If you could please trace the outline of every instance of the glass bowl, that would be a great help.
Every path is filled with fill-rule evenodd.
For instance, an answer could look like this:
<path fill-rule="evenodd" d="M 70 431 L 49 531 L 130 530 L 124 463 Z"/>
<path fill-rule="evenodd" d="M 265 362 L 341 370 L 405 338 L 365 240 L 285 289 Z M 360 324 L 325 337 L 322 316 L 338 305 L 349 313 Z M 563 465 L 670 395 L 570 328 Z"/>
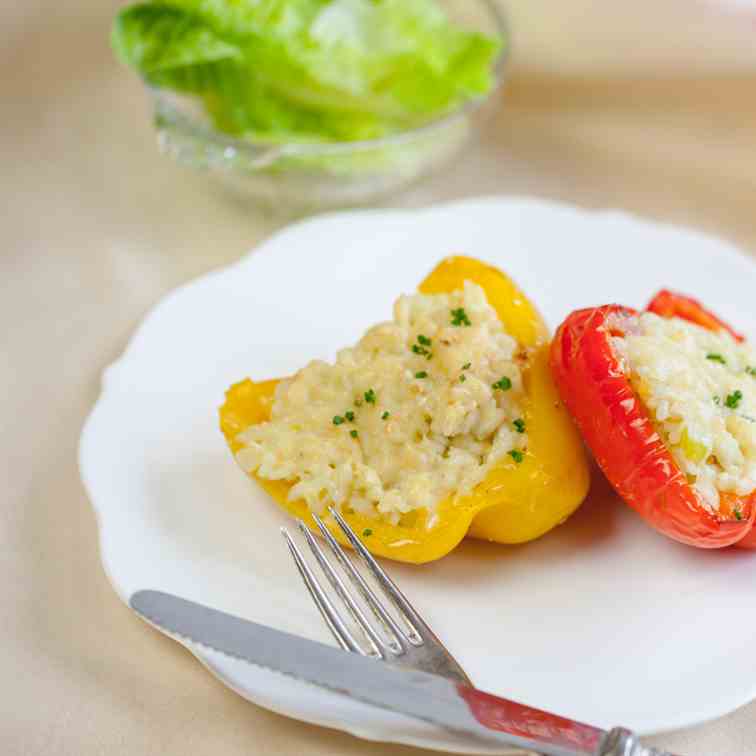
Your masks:
<path fill-rule="evenodd" d="M 464 27 L 503 38 L 506 43 L 494 64 L 492 88 L 486 97 L 469 100 L 453 111 L 418 127 L 385 137 L 363 141 L 310 143 L 294 142 L 274 145 L 230 136 L 215 129 L 198 99 L 165 89 L 149 87 L 160 151 L 181 163 L 202 171 L 245 200 L 268 208 L 304 211 L 365 204 L 395 192 L 450 160 L 467 143 L 477 124 L 493 107 L 503 82 L 508 46 L 506 19 L 494 0 L 449 0 L 440 3 L 453 21 Z"/>

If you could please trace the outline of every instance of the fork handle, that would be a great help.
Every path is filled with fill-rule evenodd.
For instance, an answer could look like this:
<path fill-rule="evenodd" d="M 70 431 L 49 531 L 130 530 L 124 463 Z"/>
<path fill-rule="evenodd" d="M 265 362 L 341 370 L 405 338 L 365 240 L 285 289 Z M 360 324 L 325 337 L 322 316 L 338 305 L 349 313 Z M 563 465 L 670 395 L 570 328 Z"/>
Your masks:
<path fill-rule="evenodd" d="M 607 733 L 601 743 L 595 756 L 674 756 L 672 754 L 642 745 L 637 736 L 627 729 L 621 728 L 615 728 Z"/>

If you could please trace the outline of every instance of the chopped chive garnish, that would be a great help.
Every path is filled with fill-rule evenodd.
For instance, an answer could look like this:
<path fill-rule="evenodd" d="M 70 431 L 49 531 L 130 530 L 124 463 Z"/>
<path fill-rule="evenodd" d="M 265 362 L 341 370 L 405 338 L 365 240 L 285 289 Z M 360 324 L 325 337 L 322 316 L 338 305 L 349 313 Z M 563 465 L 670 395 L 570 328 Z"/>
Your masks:
<path fill-rule="evenodd" d="M 343 424 L 345 421 L 344 417 L 338 415 L 333 417 L 333 424 L 337 426 Z"/>
<path fill-rule="evenodd" d="M 519 418 L 513 421 L 513 425 L 515 429 L 518 433 L 525 433 L 525 423 L 523 419 Z"/>
<path fill-rule="evenodd" d="M 365 401 L 369 404 L 375 404 L 376 400 L 376 394 L 372 388 L 364 393 L 364 397 Z"/>
<path fill-rule="evenodd" d="M 420 371 L 416 373 L 415 374 L 415 378 L 418 379 L 424 379 L 428 377 L 428 373 L 425 371 Z"/>
<path fill-rule="evenodd" d="M 386 420 L 390 417 L 390 413 L 387 411 L 385 411 L 382 415 L 382 420 Z"/>
<path fill-rule="evenodd" d="M 471 322 L 464 308 L 459 308 L 451 310 L 451 325 L 459 327 L 460 326 L 471 326 Z"/>
<path fill-rule="evenodd" d="M 365 528 L 362 533 L 363 537 L 367 537 L 371 536 L 373 532 L 372 529 L 368 528 Z"/>
<path fill-rule="evenodd" d="M 498 381 L 491 385 L 494 390 L 499 390 L 506 391 L 512 388 L 512 382 L 510 378 L 505 376 Z"/>
<path fill-rule="evenodd" d="M 716 395 L 712 397 L 712 398 L 715 404 L 720 405 L 721 403 L 721 398 L 718 396 Z"/>
<path fill-rule="evenodd" d="M 347 411 L 346 413 L 345 411 L 345 416 L 346 420 L 350 422 L 354 422 L 355 417 L 355 413 L 352 411 Z"/>
<path fill-rule="evenodd" d="M 465 382 L 466 380 L 466 376 L 463 374 L 459 376 L 459 381 L 461 382 Z"/>
<path fill-rule="evenodd" d="M 472 363 L 468 362 L 464 364 L 461 369 L 464 370 L 462 371 L 468 370 L 471 368 L 471 364 Z"/>
<path fill-rule="evenodd" d="M 756 377 L 756 366 L 747 366 L 745 370 L 746 373 L 754 377 Z"/>
<path fill-rule="evenodd" d="M 426 347 L 430 347 L 432 343 L 431 339 L 423 335 L 418 335 L 417 340 L 420 343 L 412 345 L 411 350 L 414 354 L 426 356 L 428 360 L 432 359 L 433 353 Z"/>
<path fill-rule="evenodd" d="M 736 409 L 739 405 L 743 397 L 741 390 L 736 390 L 727 396 L 725 400 L 725 404 L 728 408 L 732 409 Z"/>
<path fill-rule="evenodd" d="M 354 429 L 350 431 L 350 435 L 351 437 L 356 439 L 358 436 L 358 431 Z"/>
<path fill-rule="evenodd" d="M 743 519 L 743 517 L 740 509 L 735 507 L 734 511 L 735 519 L 739 521 Z"/>
<path fill-rule="evenodd" d="M 518 464 L 523 462 L 524 456 L 520 450 L 514 449 L 508 452 L 508 453 L 513 459 Z"/>
<path fill-rule="evenodd" d="M 721 354 L 715 353 L 709 353 L 706 355 L 706 359 L 725 365 L 727 364 L 725 358 Z"/>

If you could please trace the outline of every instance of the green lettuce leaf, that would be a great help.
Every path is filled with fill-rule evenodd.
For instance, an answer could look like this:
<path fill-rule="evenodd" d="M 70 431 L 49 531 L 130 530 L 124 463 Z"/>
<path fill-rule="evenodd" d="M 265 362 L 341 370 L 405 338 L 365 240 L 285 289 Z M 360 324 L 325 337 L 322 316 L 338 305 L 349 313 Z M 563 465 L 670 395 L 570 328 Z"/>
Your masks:
<path fill-rule="evenodd" d="M 243 60 L 243 53 L 240 47 L 216 34 L 203 19 L 173 6 L 148 3 L 143 3 L 128 8 L 119 13 L 114 24 L 111 41 L 117 56 L 124 63 L 136 69 L 145 76 L 174 69 L 190 67 L 225 60 Z"/>
<path fill-rule="evenodd" d="M 231 133 L 280 141 L 294 139 L 351 140 L 375 137 L 425 122 L 457 107 L 463 100 L 483 95 L 492 87 L 492 65 L 503 42 L 453 25 L 435 0 L 167 0 L 138 4 L 119 13 L 113 32 L 113 45 L 119 58 L 155 85 L 199 93 L 218 128 Z"/>
<path fill-rule="evenodd" d="M 231 96 L 229 89 L 234 78 L 228 75 L 224 78 L 223 89 L 208 90 L 203 97 L 204 106 L 219 130 L 236 135 L 272 143 L 331 141 L 346 141 L 379 137 L 386 133 L 387 127 L 386 123 L 369 114 L 310 107 L 281 98 L 261 81 L 252 75 L 238 84 L 235 95 Z"/>
<path fill-rule="evenodd" d="M 187 12 L 204 19 L 207 24 L 219 34 L 230 39 L 243 40 L 261 36 L 293 40 L 297 35 L 306 34 L 308 29 L 323 7 L 329 4 L 331 0 L 170 0 L 170 4 Z"/>

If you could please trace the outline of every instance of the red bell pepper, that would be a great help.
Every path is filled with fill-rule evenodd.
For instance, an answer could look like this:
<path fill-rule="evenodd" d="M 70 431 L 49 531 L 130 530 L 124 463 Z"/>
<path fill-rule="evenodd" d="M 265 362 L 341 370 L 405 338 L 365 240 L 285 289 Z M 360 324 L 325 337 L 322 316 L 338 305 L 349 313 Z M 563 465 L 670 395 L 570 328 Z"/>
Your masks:
<path fill-rule="evenodd" d="M 647 310 L 663 317 L 678 317 L 690 321 L 710 330 L 727 330 L 737 341 L 742 343 L 745 339 L 743 335 L 733 329 L 730 325 L 708 310 L 698 300 L 667 290 L 661 290 L 649 303 Z M 741 548 L 756 549 L 756 527 L 753 527 L 746 536 L 734 545 Z M 756 494 L 752 494 L 750 498 L 752 507 L 756 508 Z"/>
<path fill-rule="evenodd" d="M 720 548 L 742 541 L 752 530 L 756 516 L 756 493 L 743 497 L 721 493 L 719 512 L 711 511 L 689 483 L 655 428 L 649 412 L 632 387 L 612 346 L 611 337 L 622 335 L 619 316 L 638 315 L 636 311 L 615 304 L 574 311 L 559 327 L 551 348 L 552 371 L 561 396 L 601 469 L 622 498 L 659 531 L 676 540 L 702 548 Z M 693 300 L 663 292 L 652 301 L 650 309 L 663 316 L 679 316 L 710 328 L 729 328 Z"/>
<path fill-rule="evenodd" d="M 739 342 L 744 342 L 744 337 L 713 313 L 708 310 L 697 300 L 668 290 L 661 290 L 651 301 L 646 309 L 664 318 L 678 317 L 689 321 L 709 330 L 726 330 Z"/>

